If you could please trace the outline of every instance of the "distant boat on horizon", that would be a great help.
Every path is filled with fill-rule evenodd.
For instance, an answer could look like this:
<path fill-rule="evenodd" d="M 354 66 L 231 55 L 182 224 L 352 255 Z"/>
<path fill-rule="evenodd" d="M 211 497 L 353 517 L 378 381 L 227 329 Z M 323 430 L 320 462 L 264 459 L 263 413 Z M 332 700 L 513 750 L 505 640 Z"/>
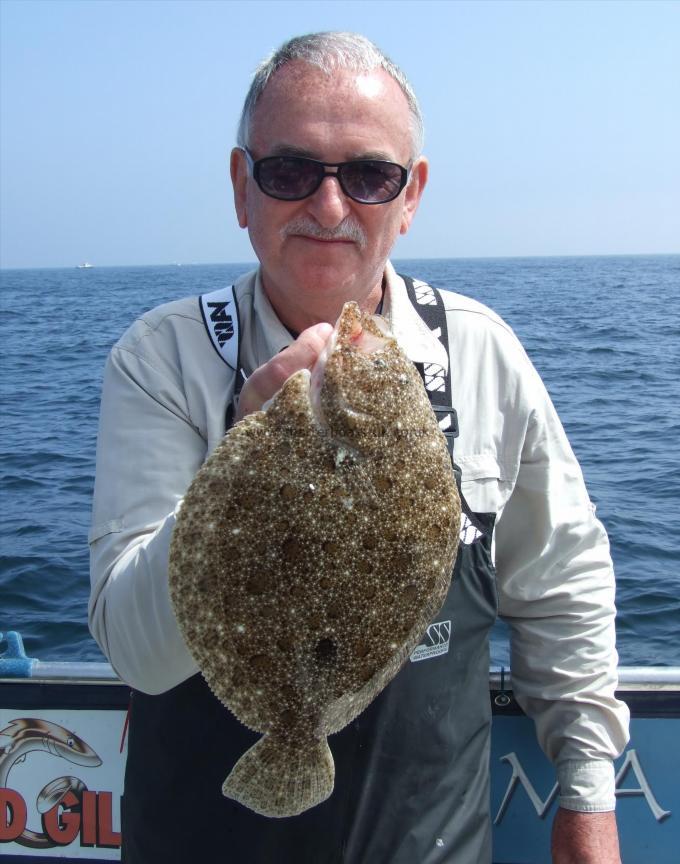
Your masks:
<path fill-rule="evenodd" d="M 77 265 L 77 269 L 90 269 L 94 267 L 94 265 L 88 262 L 84 262 Z"/>

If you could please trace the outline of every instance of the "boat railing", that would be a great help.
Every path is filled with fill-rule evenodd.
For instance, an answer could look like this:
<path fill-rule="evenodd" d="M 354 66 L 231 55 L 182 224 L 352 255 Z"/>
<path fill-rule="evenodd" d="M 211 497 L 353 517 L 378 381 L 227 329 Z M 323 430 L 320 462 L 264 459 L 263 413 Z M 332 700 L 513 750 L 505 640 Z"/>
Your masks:
<path fill-rule="evenodd" d="M 8 648 L 0 656 L 0 682 L 7 681 L 78 683 L 118 685 L 123 683 L 108 662 L 88 661 L 43 661 L 26 656 L 21 635 L 15 631 L 9 631 L 3 636 Z M 619 668 L 619 691 L 671 691 L 680 690 L 680 666 L 624 666 Z M 491 691 L 512 692 L 512 679 L 510 670 L 502 668 L 497 670 L 491 669 L 489 675 L 489 687 Z M 0 632 L 0 642 L 4 639 Z"/>
<path fill-rule="evenodd" d="M 649 691 L 680 690 L 680 666 L 619 666 L 618 671 L 619 682 L 617 691 Z M 489 677 L 490 690 L 512 691 L 512 680 L 511 673 L 507 670 L 497 671 L 491 670 Z"/>

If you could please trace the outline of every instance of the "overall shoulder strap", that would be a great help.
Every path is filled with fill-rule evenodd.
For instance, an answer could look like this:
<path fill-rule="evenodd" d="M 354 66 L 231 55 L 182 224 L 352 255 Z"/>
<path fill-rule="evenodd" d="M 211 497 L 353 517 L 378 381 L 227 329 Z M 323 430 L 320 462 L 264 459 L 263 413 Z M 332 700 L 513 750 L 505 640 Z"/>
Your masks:
<path fill-rule="evenodd" d="M 240 339 L 238 309 L 233 285 L 199 296 L 199 304 L 203 320 L 210 339 L 215 349 L 223 361 L 234 371 L 239 370 Z"/>
<path fill-rule="evenodd" d="M 427 392 L 441 428 L 445 435 L 452 458 L 454 440 L 458 435 L 458 424 L 457 415 L 452 403 L 452 398 L 448 333 L 445 307 L 439 290 L 421 281 L 399 274 L 405 283 L 409 300 L 420 317 L 442 344 L 449 358 L 448 370 L 435 363 L 415 364 L 423 379 Z"/>
<path fill-rule="evenodd" d="M 203 321 L 212 344 L 223 361 L 235 372 L 234 393 L 227 407 L 225 419 L 225 431 L 233 424 L 234 407 L 245 379 L 240 363 L 240 332 L 238 308 L 233 285 L 199 296 L 199 305 Z"/>

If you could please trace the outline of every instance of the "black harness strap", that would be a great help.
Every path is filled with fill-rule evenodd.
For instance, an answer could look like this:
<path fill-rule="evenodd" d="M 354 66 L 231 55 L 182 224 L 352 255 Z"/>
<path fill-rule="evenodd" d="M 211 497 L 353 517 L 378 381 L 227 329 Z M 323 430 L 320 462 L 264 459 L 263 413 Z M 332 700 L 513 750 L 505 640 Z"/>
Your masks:
<path fill-rule="evenodd" d="M 448 370 L 435 363 L 415 363 L 422 378 L 440 427 L 446 438 L 449 451 L 453 461 L 454 440 L 459 434 L 457 414 L 453 407 L 449 358 Z M 415 281 L 410 277 L 399 274 L 405 283 L 409 299 L 415 310 L 427 326 L 440 341 L 449 357 L 448 334 L 446 312 L 441 294 L 438 290 L 421 281 Z"/>
<path fill-rule="evenodd" d="M 239 366 L 234 383 L 234 391 L 232 397 L 227 406 L 225 414 L 225 432 L 234 424 L 235 410 L 241 390 L 246 379 L 245 371 Z M 240 359 L 240 343 L 239 345 L 239 361 Z"/>
<path fill-rule="evenodd" d="M 231 285 L 206 294 L 200 295 L 198 299 L 200 312 L 209 338 L 218 354 L 227 366 L 235 372 L 234 392 L 225 412 L 225 430 L 229 429 L 234 421 L 235 408 L 246 376 L 241 366 L 241 336 L 240 319 L 234 286 Z"/>

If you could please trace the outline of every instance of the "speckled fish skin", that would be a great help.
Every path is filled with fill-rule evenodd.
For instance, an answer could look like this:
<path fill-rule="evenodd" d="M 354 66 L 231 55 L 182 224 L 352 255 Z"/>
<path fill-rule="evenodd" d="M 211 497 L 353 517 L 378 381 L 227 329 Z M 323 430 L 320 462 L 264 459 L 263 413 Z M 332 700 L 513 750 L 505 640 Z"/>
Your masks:
<path fill-rule="evenodd" d="M 363 315 L 355 302 L 346 304 L 325 352 L 312 373 L 303 370 L 290 377 L 265 411 L 255 412 L 233 427 L 196 475 L 178 516 L 171 546 L 169 573 L 171 597 L 183 636 L 210 688 L 241 722 L 264 736 L 240 758 L 223 784 L 223 793 L 261 814 L 274 817 L 294 816 L 326 799 L 333 791 L 334 763 L 325 737 L 342 729 L 374 699 L 406 661 L 447 596 L 458 544 L 461 509 L 447 448 L 417 371 L 376 317 Z"/>

